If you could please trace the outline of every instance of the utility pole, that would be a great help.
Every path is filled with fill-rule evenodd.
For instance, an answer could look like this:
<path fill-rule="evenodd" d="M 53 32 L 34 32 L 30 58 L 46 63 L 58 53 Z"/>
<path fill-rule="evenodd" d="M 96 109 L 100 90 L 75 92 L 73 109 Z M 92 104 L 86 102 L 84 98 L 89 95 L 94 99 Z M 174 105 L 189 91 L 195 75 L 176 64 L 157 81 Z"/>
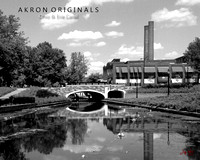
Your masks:
<path fill-rule="evenodd" d="M 168 97 L 170 93 L 170 72 L 168 68 Z"/>

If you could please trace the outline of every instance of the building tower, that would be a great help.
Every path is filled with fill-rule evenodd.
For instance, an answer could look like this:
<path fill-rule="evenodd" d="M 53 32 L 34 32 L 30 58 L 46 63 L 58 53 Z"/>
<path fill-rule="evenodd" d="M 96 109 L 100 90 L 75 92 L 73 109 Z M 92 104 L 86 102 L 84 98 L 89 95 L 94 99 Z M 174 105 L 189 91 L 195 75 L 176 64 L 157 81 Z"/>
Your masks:
<path fill-rule="evenodd" d="M 144 61 L 150 61 L 154 60 L 154 23 L 153 21 L 149 21 L 147 26 L 144 26 Z"/>

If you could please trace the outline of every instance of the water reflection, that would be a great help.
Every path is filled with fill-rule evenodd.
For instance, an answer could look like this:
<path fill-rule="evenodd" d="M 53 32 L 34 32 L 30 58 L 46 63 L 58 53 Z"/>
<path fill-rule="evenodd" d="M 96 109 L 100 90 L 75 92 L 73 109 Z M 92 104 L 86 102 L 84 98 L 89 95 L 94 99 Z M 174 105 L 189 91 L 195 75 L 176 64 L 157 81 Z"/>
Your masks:
<path fill-rule="evenodd" d="M 0 159 L 5 160 L 32 160 L 36 159 L 40 160 L 47 159 L 52 160 L 61 159 L 80 159 L 82 155 L 87 156 L 84 158 L 98 160 L 103 159 L 107 160 L 134 159 L 132 158 L 148 160 L 159 159 L 170 160 L 179 159 L 183 160 L 185 159 L 200 160 L 200 121 L 196 119 L 174 115 L 165 114 L 157 112 L 153 112 L 138 108 L 123 108 L 123 106 L 111 106 L 105 105 L 100 107 L 105 109 L 94 113 L 82 114 L 82 111 L 78 112 L 72 112 L 64 108 L 59 110 L 52 114 L 34 113 L 28 115 L 16 117 L 8 120 L 1 119 L 0 124 Z"/>
<path fill-rule="evenodd" d="M 104 103 L 90 102 L 82 102 L 78 103 L 72 103 L 72 105 L 68 107 L 70 109 L 76 111 L 82 112 L 86 112 L 97 111 L 104 107 Z"/>

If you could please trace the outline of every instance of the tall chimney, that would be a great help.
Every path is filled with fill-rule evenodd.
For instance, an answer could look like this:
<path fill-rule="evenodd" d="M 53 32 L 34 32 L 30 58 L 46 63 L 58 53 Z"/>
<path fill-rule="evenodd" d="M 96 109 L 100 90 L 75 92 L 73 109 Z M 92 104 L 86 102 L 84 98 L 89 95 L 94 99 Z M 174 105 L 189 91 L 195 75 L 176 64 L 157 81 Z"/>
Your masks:
<path fill-rule="evenodd" d="M 149 26 L 144 26 L 144 61 L 148 61 L 149 59 L 149 54 L 148 56 L 149 49 L 148 45 L 149 47 L 149 40 L 148 36 L 149 32 L 148 34 L 149 30 Z"/>
<path fill-rule="evenodd" d="M 149 61 L 154 60 L 154 23 L 153 21 L 149 21 L 147 26 L 144 26 L 144 61 Z"/>
<path fill-rule="evenodd" d="M 148 48 L 149 56 L 149 60 L 154 60 L 154 22 L 153 21 L 149 21 L 148 25 L 149 23 L 148 27 L 149 25 L 148 37 L 149 41 L 148 46 L 149 44 Z"/>

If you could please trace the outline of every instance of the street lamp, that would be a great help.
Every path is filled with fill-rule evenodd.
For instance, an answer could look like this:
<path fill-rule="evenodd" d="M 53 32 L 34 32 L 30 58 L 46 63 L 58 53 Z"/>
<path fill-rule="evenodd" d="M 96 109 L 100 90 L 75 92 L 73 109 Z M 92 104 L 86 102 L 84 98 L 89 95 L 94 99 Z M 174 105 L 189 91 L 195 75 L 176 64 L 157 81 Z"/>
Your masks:
<path fill-rule="evenodd" d="M 170 93 L 170 72 L 168 68 L 168 97 Z"/>
<path fill-rule="evenodd" d="M 188 68 L 188 64 L 187 67 L 187 74 L 186 72 L 187 80 L 187 85 L 189 88 L 189 81 Z"/>
<path fill-rule="evenodd" d="M 137 70 L 136 77 L 136 98 L 138 98 L 138 72 Z"/>

